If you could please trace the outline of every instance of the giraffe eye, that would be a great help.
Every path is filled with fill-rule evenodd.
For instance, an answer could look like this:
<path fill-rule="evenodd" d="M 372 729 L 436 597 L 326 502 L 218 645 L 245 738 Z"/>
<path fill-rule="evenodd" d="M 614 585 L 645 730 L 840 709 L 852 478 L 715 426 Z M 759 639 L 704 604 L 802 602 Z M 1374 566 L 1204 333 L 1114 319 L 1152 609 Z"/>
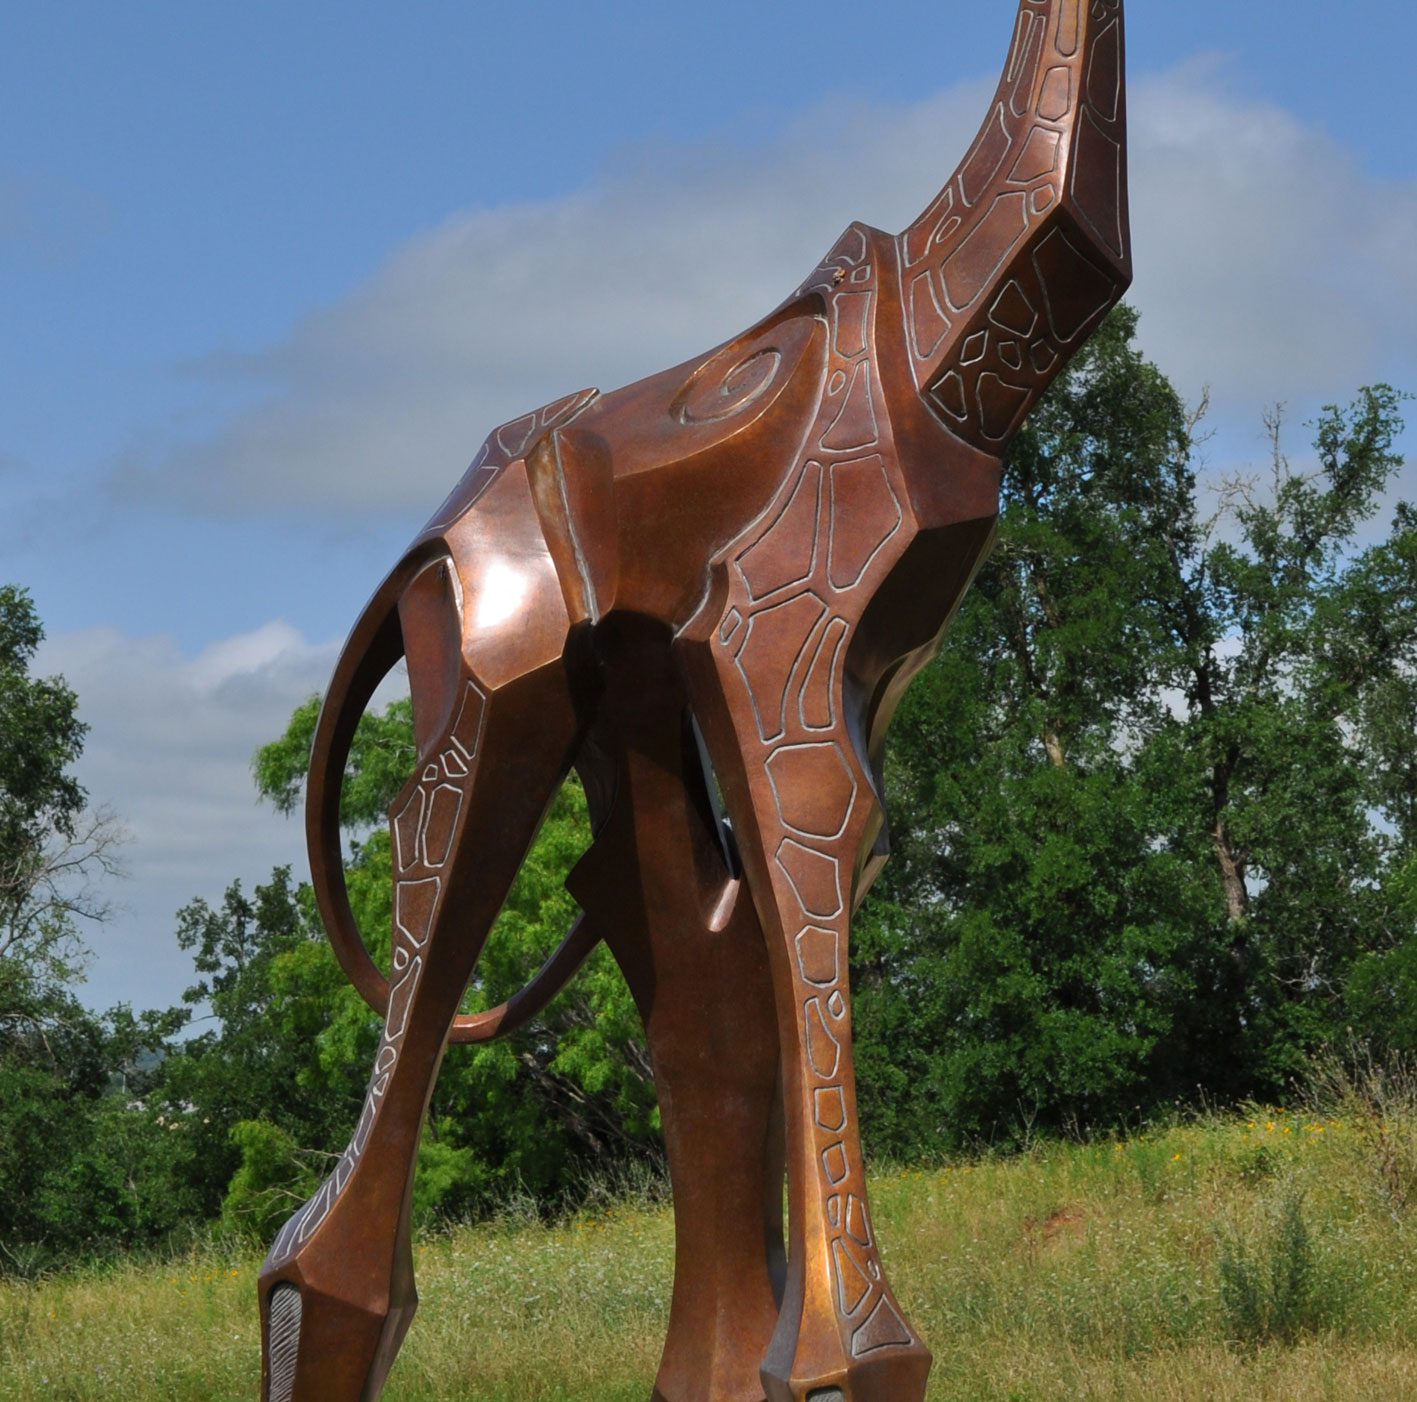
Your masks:
<path fill-rule="evenodd" d="M 697 378 L 689 394 L 678 405 L 678 414 L 683 423 L 711 422 L 728 417 L 748 407 L 763 395 L 776 377 L 782 362 L 782 353 L 773 347 L 765 347 L 751 353 L 728 370 L 715 387 L 710 376 Z"/>
<path fill-rule="evenodd" d="M 786 382 L 811 339 L 816 323 L 811 316 L 788 316 L 752 330 L 707 357 L 675 396 L 670 408 L 671 417 L 685 425 L 713 424 L 741 414 L 757 405 L 765 406 L 772 394 Z"/>

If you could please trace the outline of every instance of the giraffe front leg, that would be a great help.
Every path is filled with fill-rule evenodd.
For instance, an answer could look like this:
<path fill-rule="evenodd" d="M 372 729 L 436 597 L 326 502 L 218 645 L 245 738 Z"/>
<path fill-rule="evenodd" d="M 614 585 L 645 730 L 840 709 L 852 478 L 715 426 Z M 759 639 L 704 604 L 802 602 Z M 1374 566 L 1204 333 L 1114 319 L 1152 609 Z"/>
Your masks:
<path fill-rule="evenodd" d="M 419 771 L 390 809 L 395 870 L 391 988 L 387 1014 L 358 1127 L 334 1171 L 283 1228 L 262 1267 L 259 1290 L 263 1344 L 263 1402 L 375 1402 L 415 1310 L 409 1216 L 417 1142 L 448 1032 L 475 960 L 565 767 L 576 729 L 559 661 L 492 692 L 466 677 L 455 721 L 434 743 L 421 746 Z"/>
<path fill-rule="evenodd" d="M 847 959 L 850 919 L 859 868 L 875 811 L 875 797 L 847 726 L 841 672 L 852 620 L 835 616 L 812 596 L 800 596 L 801 637 L 777 636 L 774 651 L 750 652 L 743 667 L 744 638 L 685 638 L 682 656 L 719 772 L 769 954 L 781 1052 L 789 1189 L 789 1244 L 786 1288 L 776 1330 L 762 1363 L 761 1378 L 769 1402 L 921 1402 L 931 1359 L 895 1299 L 882 1267 L 867 1195 L 856 1108 Z"/>

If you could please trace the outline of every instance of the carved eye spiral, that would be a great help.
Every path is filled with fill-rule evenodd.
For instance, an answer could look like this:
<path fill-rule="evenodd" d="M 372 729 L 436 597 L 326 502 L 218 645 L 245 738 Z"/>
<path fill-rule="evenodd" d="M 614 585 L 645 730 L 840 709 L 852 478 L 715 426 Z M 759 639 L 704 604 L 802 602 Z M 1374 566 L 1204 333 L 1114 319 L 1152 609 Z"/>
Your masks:
<path fill-rule="evenodd" d="M 741 345 L 735 345 L 714 357 L 700 369 L 674 402 L 673 411 L 680 421 L 686 424 L 715 422 L 741 412 L 760 398 L 776 379 L 783 361 L 782 352 L 773 346 L 760 346 L 743 356 Z M 726 360 L 729 366 L 722 374 L 716 373 Z"/>

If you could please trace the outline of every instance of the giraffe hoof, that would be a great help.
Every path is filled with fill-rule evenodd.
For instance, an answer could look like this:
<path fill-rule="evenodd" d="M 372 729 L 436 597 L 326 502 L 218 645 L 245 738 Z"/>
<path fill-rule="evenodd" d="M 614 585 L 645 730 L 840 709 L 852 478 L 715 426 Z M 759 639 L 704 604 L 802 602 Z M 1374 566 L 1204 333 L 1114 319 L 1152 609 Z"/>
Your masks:
<path fill-rule="evenodd" d="M 765 1365 L 762 1376 L 769 1402 L 923 1402 L 931 1360 L 930 1352 L 917 1342 L 903 1346 L 882 1348 L 873 1356 L 856 1357 L 839 1367 L 794 1369 L 789 1376 L 775 1376 Z"/>
<path fill-rule="evenodd" d="M 377 1396 L 414 1314 L 416 1298 L 406 1304 L 371 1307 L 284 1277 L 261 1283 L 262 1302 L 263 1368 L 262 1402 L 358 1402 Z"/>

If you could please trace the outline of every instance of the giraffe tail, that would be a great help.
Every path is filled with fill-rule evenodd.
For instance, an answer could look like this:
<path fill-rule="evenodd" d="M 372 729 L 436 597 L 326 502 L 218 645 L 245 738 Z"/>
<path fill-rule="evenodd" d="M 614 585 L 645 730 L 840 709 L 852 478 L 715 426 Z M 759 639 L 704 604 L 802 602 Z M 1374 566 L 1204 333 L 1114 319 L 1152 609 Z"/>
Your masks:
<path fill-rule="evenodd" d="M 361 936 L 350 905 L 340 840 L 340 790 L 357 725 L 376 689 L 406 653 L 398 606 L 412 581 L 441 557 L 432 549 L 411 552 L 374 592 L 348 637 L 329 685 L 314 732 L 307 785 L 306 830 L 314 893 L 336 958 L 366 1003 L 381 1016 L 387 1016 L 390 989 L 388 980 L 375 964 Z M 448 1037 L 451 1043 L 482 1042 L 515 1030 L 541 1010 L 572 977 L 603 937 L 597 924 L 581 915 L 526 986 L 496 1008 L 455 1019 Z"/>

